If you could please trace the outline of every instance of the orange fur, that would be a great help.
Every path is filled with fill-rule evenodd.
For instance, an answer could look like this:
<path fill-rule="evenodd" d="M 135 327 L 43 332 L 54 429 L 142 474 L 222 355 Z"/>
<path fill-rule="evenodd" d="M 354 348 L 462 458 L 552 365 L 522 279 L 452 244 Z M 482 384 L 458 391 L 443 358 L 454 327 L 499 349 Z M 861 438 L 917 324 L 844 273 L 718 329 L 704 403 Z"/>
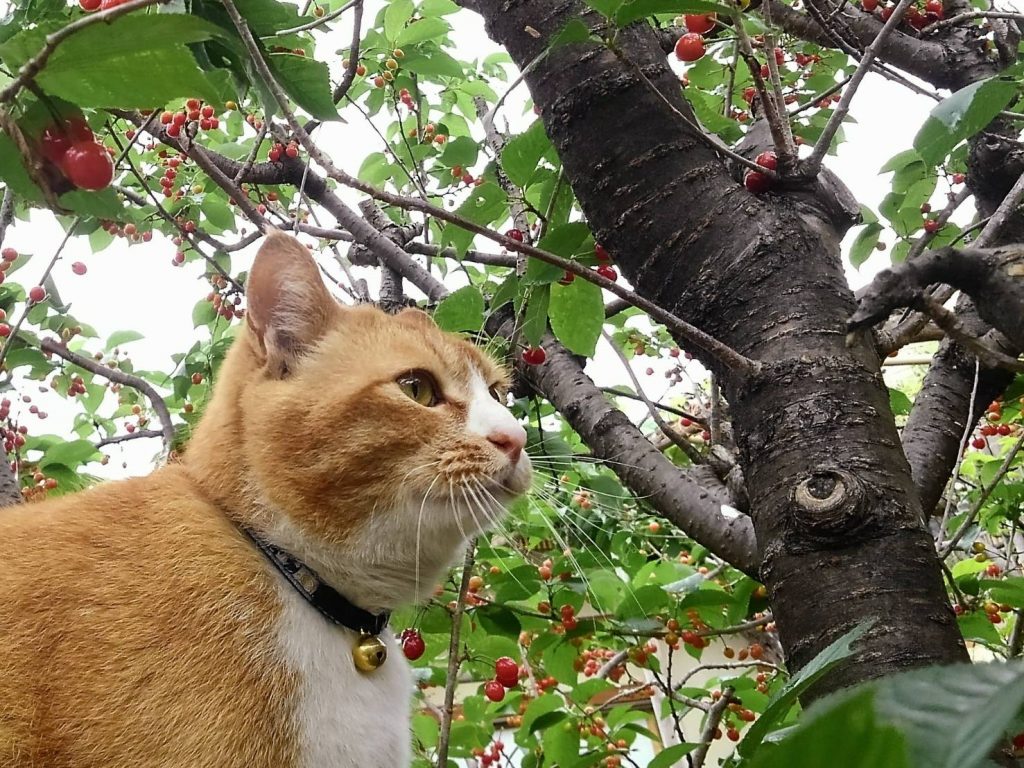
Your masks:
<path fill-rule="evenodd" d="M 371 307 L 344 308 L 328 296 L 305 249 L 289 236 L 270 234 L 250 275 L 248 321 L 220 371 L 212 402 L 180 464 L 164 467 L 148 477 L 106 484 L 76 495 L 0 512 L 0 538 L 5 544 L 0 580 L 0 765 L 16 768 L 146 768 L 150 766 L 297 768 L 302 750 L 293 715 L 301 682 L 282 660 L 276 637 L 282 608 L 279 578 L 229 518 L 245 523 L 273 538 L 286 528 L 293 540 L 280 542 L 321 569 L 321 575 L 345 594 L 344 567 L 334 555 L 421 497 L 442 503 L 467 481 L 497 477 L 509 463 L 491 441 L 466 431 L 470 381 L 476 370 L 489 384 L 501 384 L 503 372 L 469 343 L 442 333 L 416 311 L 390 317 Z M 394 384 L 397 376 L 415 368 L 434 374 L 445 401 L 432 409 L 413 402 Z M 389 596 L 374 595 L 369 610 L 393 607 Z"/>

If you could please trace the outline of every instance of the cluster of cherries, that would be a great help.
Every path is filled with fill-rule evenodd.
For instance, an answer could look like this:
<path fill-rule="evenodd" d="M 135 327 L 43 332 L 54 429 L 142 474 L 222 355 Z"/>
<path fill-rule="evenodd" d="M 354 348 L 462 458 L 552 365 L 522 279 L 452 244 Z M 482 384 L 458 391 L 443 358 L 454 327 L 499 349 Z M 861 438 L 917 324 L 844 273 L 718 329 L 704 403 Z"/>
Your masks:
<path fill-rule="evenodd" d="M 767 174 L 751 169 L 746 172 L 744 176 L 744 185 L 747 190 L 755 194 L 761 194 L 768 191 L 773 185 L 773 178 Z M 770 171 L 776 171 L 778 162 L 775 152 L 771 151 L 766 151 L 759 154 L 755 159 L 756 164 Z"/>
<path fill-rule="evenodd" d="M 1015 433 L 1015 426 L 1005 423 L 999 423 L 1003 416 L 1002 411 L 1003 405 L 1000 400 L 995 400 L 986 407 L 985 422 L 979 429 L 979 436 L 971 440 L 971 447 L 980 450 L 986 448 L 988 444 L 986 438 L 996 436 L 1008 436 Z"/>
<path fill-rule="evenodd" d="M 293 140 L 286 145 L 276 142 L 272 146 L 268 153 L 268 159 L 272 162 L 279 162 L 282 156 L 293 159 L 299 156 L 299 148 L 297 142 Z"/>
<path fill-rule="evenodd" d="M 481 185 L 484 181 L 483 177 L 476 178 L 461 166 L 457 164 L 451 167 L 451 176 L 455 179 L 466 185 Z M 518 232 L 520 230 L 509 230 Z"/>
<path fill-rule="evenodd" d="M 505 745 L 499 739 L 491 743 L 489 749 L 485 749 L 481 747 L 473 748 L 472 755 L 478 759 L 478 765 L 481 768 L 487 768 L 492 765 L 496 764 L 500 764 Z"/>
<path fill-rule="evenodd" d="M 427 122 L 423 127 L 421 138 L 416 127 L 410 128 L 408 134 L 409 138 L 419 139 L 422 143 L 427 144 L 434 143 L 438 145 L 442 145 L 446 143 L 448 139 L 446 134 L 436 132 L 436 126 L 432 123 Z"/>
<path fill-rule="evenodd" d="M 182 130 L 189 124 L 197 124 L 199 130 L 207 131 L 219 128 L 219 120 L 216 116 L 214 108 L 210 104 L 204 105 L 199 99 L 191 98 L 186 101 L 186 105 L 184 110 L 174 112 L 168 111 L 161 112 L 160 122 L 168 136 L 174 138 L 180 136 Z"/>
<path fill-rule="evenodd" d="M 18 257 L 17 251 L 12 248 L 4 248 L 0 253 L 0 284 L 5 278 L 6 273 L 11 267 Z M 45 289 L 41 286 L 34 286 L 28 290 L 28 299 L 31 304 L 36 304 L 44 300 L 46 293 Z M 5 323 L 0 323 L 0 337 L 6 337 L 10 335 L 12 330 L 10 326 Z M 6 314 L 0 309 L 0 320 L 6 320 Z"/>
<path fill-rule="evenodd" d="M 912 6 L 905 11 L 902 22 L 919 31 L 943 19 L 944 11 L 941 0 L 927 0 L 922 7 Z M 880 0 L 861 0 L 861 6 L 865 12 L 874 13 L 881 4 Z M 895 9 L 895 5 L 883 5 L 879 11 L 879 16 L 884 21 L 888 21 Z"/>
<path fill-rule="evenodd" d="M 495 662 L 495 678 L 484 683 L 484 695 L 492 702 L 501 702 L 505 697 L 506 689 L 511 689 L 518 685 L 520 672 L 518 663 L 509 657 L 500 657 Z"/>
<path fill-rule="evenodd" d="M 113 179 L 114 165 L 111 155 L 112 150 L 97 142 L 92 130 L 80 114 L 65 118 L 46 127 L 40 137 L 40 150 L 43 156 L 61 171 L 64 176 L 77 188 L 94 191 L 106 188 Z"/>
<path fill-rule="evenodd" d="M 373 80 L 375 87 L 382 88 L 388 83 L 393 82 L 394 78 L 394 73 L 399 67 L 398 59 L 403 58 L 405 54 L 399 47 L 392 51 L 392 55 L 384 60 L 384 70 L 374 77 Z"/>
<path fill-rule="evenodd" d="M 27 426 L 23 425 L 14 426 L 10 425 L 3 430 L 4 444 L 4 450 L 8 453 L 12 452 L 15 448 L 19 448 L 25 445 L 25 436 L 28 431 Z M 7 398 L 3 398 L 0 402 L 0 421 L 4 422 L 8 422 L 12 401 Z"/>
<path fill-rule="evenodd" d="M 684 23 L 687 33 L 683 34 L 677 41 L 674 49 L 676 57 L 681 61 L 688 62 L 697 61 L 705 55 L 705 43 L 703 35 L 712 30 L 716 24 L 716 13 L 684 15 Z"/>

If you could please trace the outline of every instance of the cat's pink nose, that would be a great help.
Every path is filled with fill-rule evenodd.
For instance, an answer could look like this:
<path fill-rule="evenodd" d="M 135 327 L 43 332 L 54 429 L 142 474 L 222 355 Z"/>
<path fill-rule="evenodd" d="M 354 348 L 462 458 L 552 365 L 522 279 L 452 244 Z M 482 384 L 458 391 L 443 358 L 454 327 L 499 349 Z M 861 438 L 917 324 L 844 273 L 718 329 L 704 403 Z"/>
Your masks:
<path fill-rule="evenodd" d="M 519 459 L 525 446 L 526 438 L 526 432 L 521 428 L 515 431 L 507 430 L 497 430 L 493 431 L 487 436 L 490 443 L 507 455 L 512 463 L 516 463 Z"/>

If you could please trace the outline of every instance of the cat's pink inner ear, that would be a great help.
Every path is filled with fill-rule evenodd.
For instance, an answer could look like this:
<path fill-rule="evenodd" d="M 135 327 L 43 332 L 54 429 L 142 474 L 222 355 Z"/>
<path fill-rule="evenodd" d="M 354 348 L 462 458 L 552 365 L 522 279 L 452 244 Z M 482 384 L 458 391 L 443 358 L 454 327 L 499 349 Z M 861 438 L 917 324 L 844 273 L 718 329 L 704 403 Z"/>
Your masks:
<path fill-rule="evenodd" d="M 271 232 L 259 250 L 249 275 L 246 289 L 248 325 L 254 333 L 265 356 L 265 364 L 276 375 L 285 375 L 296 359 L 325 333 L 339 305 L 326 289 L 316 264 L 306 248 L 294 238 L 281 232 Z"/>

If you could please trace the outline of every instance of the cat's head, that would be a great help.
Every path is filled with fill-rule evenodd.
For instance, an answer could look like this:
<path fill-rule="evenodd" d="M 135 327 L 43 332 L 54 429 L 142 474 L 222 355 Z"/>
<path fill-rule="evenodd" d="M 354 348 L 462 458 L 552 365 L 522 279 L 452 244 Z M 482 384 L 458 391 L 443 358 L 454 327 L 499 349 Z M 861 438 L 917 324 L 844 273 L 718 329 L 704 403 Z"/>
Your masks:
<path fill-rule="evenodd" d="M 248 496 L 266 511 L 259 525 L 277 543 L 307 561 L 341 589 L 367 609 L 424 595 L 467 538 L 494 524 L 507 502 L 528 488 L 532 466 L 524 450 L 526 433 L 506 407 L 506 372 L 463 338 L 440 331 L 426 313 L 410 309 L 391 316 L 371 306 L 343 306 L 330 295 L 308 250 L 288 234 L 271 233 L 259 251 L 247 285 L 247 327 L 228 360 L 196 442 L 215 441 L 214 430 L 229 428 L 223 411 L 231 410 L 243 433 L 234 438 Z M 351 586 L 362 574 L 370 576 L 364 585 Z"/>

